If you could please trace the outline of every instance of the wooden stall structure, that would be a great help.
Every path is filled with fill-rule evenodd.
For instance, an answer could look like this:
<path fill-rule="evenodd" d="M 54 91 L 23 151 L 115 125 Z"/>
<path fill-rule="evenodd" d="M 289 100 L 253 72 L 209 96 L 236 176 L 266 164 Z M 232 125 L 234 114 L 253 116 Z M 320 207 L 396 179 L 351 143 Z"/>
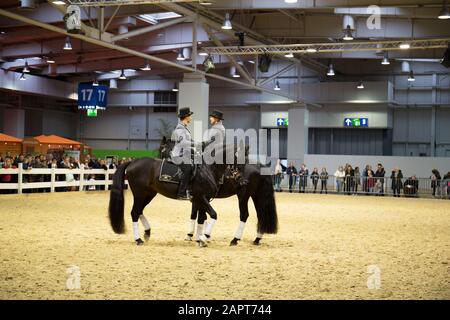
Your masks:
<path fill-rule="evenodd" d="M 1 133 L 0 134 L 0 154 L 4 154 L 4 155 L 8 152 L 10 152 L 12 156 L 16 155 L 19 155 L 22 151 L 22 144 L 23 140 L 12 136 Z"/>
<path fill-rule="evenodd" d="M 75 158 L 80 159 L 80 157 L 83 153 L 83 144 L 79 142 L 69 139 L 55 135 L 42 135 L 31 138 L 26 138 L 23 142 L 23 154 L 45 154 L 50 153 L 54 154 L 58 158 L 62 158 L 64 154 L 66 154 Z"/>

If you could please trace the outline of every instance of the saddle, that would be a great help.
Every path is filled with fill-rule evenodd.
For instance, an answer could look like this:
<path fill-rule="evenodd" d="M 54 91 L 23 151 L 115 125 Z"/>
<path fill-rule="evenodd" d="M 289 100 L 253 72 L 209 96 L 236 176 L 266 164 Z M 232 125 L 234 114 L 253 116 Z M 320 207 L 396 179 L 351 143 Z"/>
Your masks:
<path fill-rule="evenodd" d="M 182 179 L 182 174 L 183 176 L 181 169 L 175 164 L 169 160 L 165 159 L 163 159 L 160 171 L 159 177 L 159 181 L 164 182 L 179 184 L 180 183 Z"/>
<path fill-rule="evenodd" d="M 162 164 L 160 169 L 159 180 L 161 182 L 165 182 L 177 184 L 181 184 L 180 183 L 183 177 L 183 173 L 177 164 L 173 163 L 171 159 L 166 159 L 166 158 L 162 160 Z M 191 181 L 192 181 L 196 173 L 196 166 L 194 166 L 191 177 Z"/>

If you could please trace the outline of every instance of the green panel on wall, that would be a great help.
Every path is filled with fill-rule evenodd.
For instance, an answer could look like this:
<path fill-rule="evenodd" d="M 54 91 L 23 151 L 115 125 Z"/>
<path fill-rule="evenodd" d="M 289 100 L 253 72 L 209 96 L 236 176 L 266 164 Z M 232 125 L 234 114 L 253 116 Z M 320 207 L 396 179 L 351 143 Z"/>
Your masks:
<path fill-rule="evenodd" d="M 126 158 L 131 157 L 135 158 L 150 157 L 158 157 L 159 155 L 159 151 L 157 150 L 124 150 L 102 149 L 93 149 L 92 151 L 93 155 L 97 158 L 104 158 L 107 156 L 115 156 L 121 158 Z"/>

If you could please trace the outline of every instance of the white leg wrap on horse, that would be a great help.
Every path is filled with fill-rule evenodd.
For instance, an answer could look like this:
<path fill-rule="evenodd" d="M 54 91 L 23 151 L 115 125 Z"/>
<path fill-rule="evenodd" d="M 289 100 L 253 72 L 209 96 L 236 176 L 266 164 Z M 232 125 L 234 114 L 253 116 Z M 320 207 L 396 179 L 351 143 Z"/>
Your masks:
<path fill-rule="evenodd" d="M 148 221 L 144 215 L 140 215 L 139 218 L 144 226 L 145 231 L 146 230 L 149 230 L 150 229 L 150 225 Z"/>
<path fill-rule="evenodd" d="M 197 227 L 196 240 L 200 240 L 200 236 L 203 235 L 204 229 L 204 225 L 202 224 L 198 224 Z"/>
<path fill-rule="evenodd" d="M 239 225 L 235 233 L 234 237 L 237 239 L 241 239 L 243 234 L 243 233 L 246 223 L 241 221 L 239 224 Z"/>
<path fill-rule="evenodd" d="M 140 238 L 139 229 L 138 222 L 133 222 L 133 227 L 134 239 L 137 240 Z"/>
<path fill-rule="evenodd" d="M 263 235 L 263 234 L 258 232 L 257 234 L 257 238 L 258 238 L 262 239 Z"/>
<path fill-rule="evenodd" d="M 189 221 L 188 234 L 194 234 L 196 220 L 195 219 L 192 219 Z"/>
<path fill-rule="evenodd" d="M 215 223 L 216 223 L 216 219 L 210 219 L 210 220 L 207 225 L 206 229 L 205 234 L 210 235 L 212 231 L 212 229 Z"/>

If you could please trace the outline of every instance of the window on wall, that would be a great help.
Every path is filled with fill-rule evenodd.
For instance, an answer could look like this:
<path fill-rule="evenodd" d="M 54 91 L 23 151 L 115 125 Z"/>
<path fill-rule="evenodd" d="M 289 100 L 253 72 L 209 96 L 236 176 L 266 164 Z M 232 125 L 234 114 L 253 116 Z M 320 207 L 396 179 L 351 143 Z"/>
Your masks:
<path fill-rule="evenodd" d="M 154 94 L 154 104 L 177 104 L 177 93 L 172 91 L 156 91 Z"/>
<path fill-rule="evenodd" d="M 175 112 L 177 111 L 177 107 L 154 107 L 153 110 L 153 112 Z"/>

